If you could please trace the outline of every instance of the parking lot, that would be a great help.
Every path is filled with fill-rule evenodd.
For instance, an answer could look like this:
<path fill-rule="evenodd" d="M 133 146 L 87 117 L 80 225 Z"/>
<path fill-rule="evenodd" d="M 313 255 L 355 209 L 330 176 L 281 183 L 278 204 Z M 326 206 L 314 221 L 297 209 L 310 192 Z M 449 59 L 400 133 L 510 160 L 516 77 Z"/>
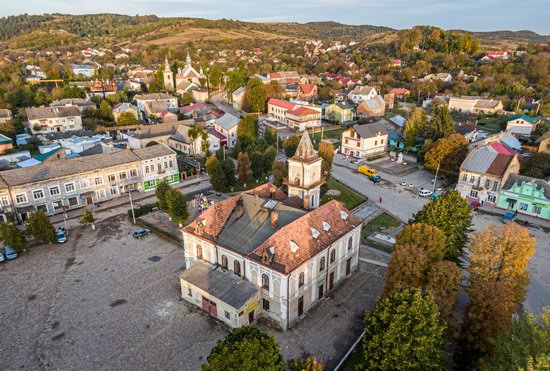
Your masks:
<path fill-rule="evenodd" d="M 222 338 L 229 332 L 225 326 L 181 300 L 178 277 L 184 268 L 182 249 L 173 243 L 153 235 L 137 240 L 129 236 L 133 228 L 125 215 L 113 215 L 99 222 L 94 232 L 90 226 L 71 228 L 68 242 L 64 244 L 43 245 L 32 248 L 17 259 L 0 265 L 2 292 L 0 299 L 0 320 L 2 324 L 2 335 L 0 339 L 0 369 L 53 369 L 110 370 L 133 369 L 198 370 L 217 340 Z M 373 305 L 383 285 L 384 268 L 361 263 L 361 269 L 342 286 L 335 290 L 333 297 L 324 301 L 292 330 L 284 332 L 260 325 L 280 341 L 283 354 L 287 359 L 311 353 L 334 366 L 360 332 L 365 307 Z"/>

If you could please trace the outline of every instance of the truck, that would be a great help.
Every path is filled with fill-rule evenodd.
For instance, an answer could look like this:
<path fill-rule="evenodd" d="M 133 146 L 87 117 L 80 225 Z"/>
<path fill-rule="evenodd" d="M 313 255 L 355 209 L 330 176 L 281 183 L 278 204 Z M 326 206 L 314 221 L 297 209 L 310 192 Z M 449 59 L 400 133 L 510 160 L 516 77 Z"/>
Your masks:
<path fill-rule="evenodd" d="M 362 165 L 357 168 L 358 173 L 366 175 L 369 179 L 375 183 L 380 182 L 381 178 L 377 172 L 376 170 L 372 169 L 365 165 Z"/>

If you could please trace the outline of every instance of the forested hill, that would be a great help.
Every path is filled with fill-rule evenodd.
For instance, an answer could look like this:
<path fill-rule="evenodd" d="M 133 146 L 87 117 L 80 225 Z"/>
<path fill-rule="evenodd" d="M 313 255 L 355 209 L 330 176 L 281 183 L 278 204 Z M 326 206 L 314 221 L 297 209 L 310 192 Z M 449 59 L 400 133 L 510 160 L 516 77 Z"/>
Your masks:
<path fill-rule="evenodd" d="M 178 17 L 180 18 L 161 18 L 153 15 L 137 16 L 110 14 L 76 15 L 53 14 L 37 15 L 25 15 L 0 18 L 0 42 L 8 42 L 9 46 L 16 48 L 35 46 L 39 40 L 46 46 L 66 45 L 80 39 L 107 42 L 135 41 L 140 38 L 153 39 L 192 29 L 215 29 L 220 31 L 253 32 L 256 37 L 262 36 L 269 38 L 280 36 L 308 39 L 312 38 L 326 40 L 351 39 L 357 40 L 370 35 L 384 33 L 393 33 L 397 31 L 387 27 L 364 25 L 347 25 L 335 22 L 285 23 L 254 23 L 223 19 L 219 20 L 212 20 Z M 549 36 L 542 36 L 530 31 L 498 31 L 494 32 L 474 32 L 474 36 L 481 39 L 503 39 L 545 42 L 549 40 Z"/>

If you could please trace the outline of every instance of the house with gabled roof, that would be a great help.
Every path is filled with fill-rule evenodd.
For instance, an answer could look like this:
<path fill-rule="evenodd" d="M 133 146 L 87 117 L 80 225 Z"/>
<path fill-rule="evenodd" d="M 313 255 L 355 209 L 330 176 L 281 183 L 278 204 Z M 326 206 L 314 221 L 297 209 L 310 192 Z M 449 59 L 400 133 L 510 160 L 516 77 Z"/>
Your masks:
<path fill-rule="evenodd" d="M 292 186 L 303 191 L 288 196 L 276 187 L 268 183 L 251 190 L 240 193 L 213 205 L 189 225 L 182 229 L 186 270 L 180 277 L 181 295 L 184 300 L 198 307 L 231 327 L 236 327 L 253 323 L 260 317 L 266 318 L 282 329 L 290 328 L 357 268 L 362 221 L 346 209 L 344 205 L 334 200 L 320 206 L 311 196 L 317 193 L 323 181 L 320 172 L 320 159 L 305 132 L 295 156 L 291 158 L 293 167 L 302 167 L 300 171 L 290 168 L 288 178 Z"/>
<path fill-rule="evenodd" d="M 499 192 L 497 207 L 504 209 L 519 212 L 517 213 L 528 215 L 547 220 L 550 220 L 550 184 L 547 180 L 533 178 L 516 174 L 511 174 L 502 186 Z"/>
<path fill-rule="evenodd" d="M 484 203 L 496 205 L 500 188 L 511 174 L 518 174 L 520 167 L 517 153 L 503 142 L 495 142 L 484 146 L 473 149 L 468 155 L 460 167 L 459 179 L 456 188 L 460 193 L 462 197 Z"/>
<path fill-rule="evenodd" d="M 386 151 L 388 143 L 388 131 L 386 127 L 382 122 L 378 121 L 379 122 L 369 123 L 361 125 L 355 125 L 347 129 L 342 133 L 341 148 L 341 153 L 357 158 L 366 158 L 378 155 L 383 153 Z"/>
<path fill-rule="evenodd" d="M 528 115 L 523 114 L 521 115 L 515 115 L 507 117 L 507 122 L 506 131 L 519 137 L 529 138 L 536 129 L 541 120 L 540 118 L 528 116 Z"/>

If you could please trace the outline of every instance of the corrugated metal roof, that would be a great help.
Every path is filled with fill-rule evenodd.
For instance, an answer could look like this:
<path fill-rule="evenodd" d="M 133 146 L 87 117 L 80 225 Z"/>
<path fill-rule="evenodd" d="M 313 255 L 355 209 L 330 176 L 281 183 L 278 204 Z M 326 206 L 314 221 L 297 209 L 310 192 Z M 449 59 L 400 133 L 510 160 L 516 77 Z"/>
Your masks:
<path fill-rule="evenodd" d="M 481 147 L 483 148 L 476 149 L 471 152 L 463 163 L 461 169 L 465 171 L 470 171 L 480 173 L 485 173 L 495 159 L 497 157 L 498 153 L 489 147 Z"/>

